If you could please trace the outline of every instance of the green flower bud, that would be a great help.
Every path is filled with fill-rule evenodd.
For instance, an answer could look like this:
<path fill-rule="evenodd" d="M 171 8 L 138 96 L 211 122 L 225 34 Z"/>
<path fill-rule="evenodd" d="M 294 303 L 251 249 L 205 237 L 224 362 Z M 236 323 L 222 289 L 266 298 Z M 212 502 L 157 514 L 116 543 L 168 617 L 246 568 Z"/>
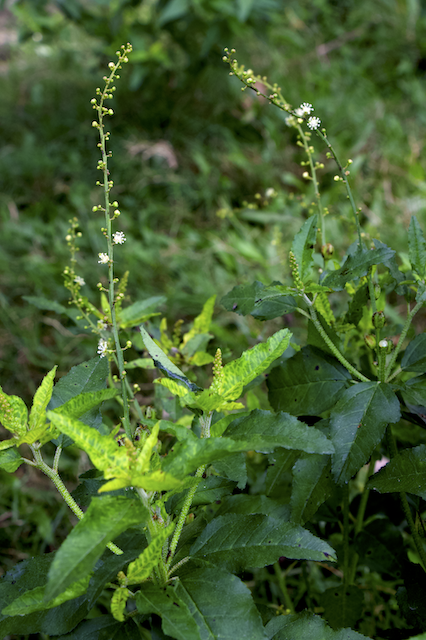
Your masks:
<path fill-rule="evenodd" d="M 367 346 L 371 349 L 375 349 L 376 345 L 376 338 L 372 335 L 365 335 L 364 338 L 364 340 Z"/>
<path fill-rule="evenodd" d="M 330 243 L 326 243 L 326 244 L 322 246 L 321 251 L 323 257 L 325 258 L 329 258 L 333 255 L 334 251 L 334 246 Z"/>
<path fill-rule="evenodd" d="M 386 320 L 383 311 L 378 311 L 374 313 L 372 319 L 373 325 L 377 330 L 385 326 Z"/>

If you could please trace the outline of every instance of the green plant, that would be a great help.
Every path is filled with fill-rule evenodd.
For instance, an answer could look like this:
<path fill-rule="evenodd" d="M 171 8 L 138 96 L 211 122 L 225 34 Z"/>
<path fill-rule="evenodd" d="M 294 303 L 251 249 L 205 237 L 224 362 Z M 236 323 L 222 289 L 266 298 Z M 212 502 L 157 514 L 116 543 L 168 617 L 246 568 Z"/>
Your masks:
<path fill-rule="evenodd" d="M 278 86 L 240 66 L 228 50 L 224 59 L 242 83 L 288 114 L 287 124 L 297 130 L 298 143 L 306 155 L 303 177 L 313 183 L 312 213 L 295 236 L 288 257 L 293 282 L 238 285 L 221 300 L 225 309 L 266 321 L 298 312 L 309 324 L 303 347 L 284 327 L 225 365 L 220 347 L 214 355 L 208 351 L 215 297 L 211 297 L 185 333 L 179 320 L 169 336 L 164 318 L 157 329 L 154 323 L 159 297 L 124 306 L 128 274 L 115 278 L 115 246 L 125 243 L 125 234 L 112 228 L 121 215 L 118 202 L 113 200 L 105 119 L 114 112 L 105 104 L 114 96 L 116 78 L 132 47 L 123 46 L 92 103 L 98 117 L 92 123 L 99 133 L 102 204 L 93 206 L 93 214 L 103 213 L 106 250 L 99 253 L 99 263 L 109 272 L 98 284 L 102 307 L 98 310 L 81 291 L 85 283 L 77 268 L 78 221 L 71 219 L 67 238 L 72 260 L 64 275 L 76 313 L 56 303 L 55 310 L 69 315 L 81 330 L 97 333 L 99 356 L 72 369 L 54 385 L 55 367 L 47 374 L 35 394 L 30 413 L 20 397 L 0 393 L 0 418 L 13 437 L 0 441 L 0 468 L 11 474 L 24 463 L 48 476 L 79 521 L 55 553 L 40 555 L 16 565 L 2 580 L 0 629 L 6 634 L 44 634 L 76 639 L 113 637 L 158 638 L 339 638 L 359 638 L 361 633 L 386 638 L 387 628 L 409 626 L 415 632 L 425 629 L 422 579 L 426 568 L 421 501 L 425 496 L 423 432 L 426 395 L 426 345 L 422 334 L 414 335 L 413 320 L 426 301 L 426 241 L 415 217 L 409 225 L 409 256 L 399 264 L 392 248 L 363 234 L 349 182 L 350 161 L 343 167 L 308 102 L 293 110 Z M 324 163 L 314 161 L 313 132 L 326 147 L 329 159 L 337 164 L 336 182 L 344 184 L 354 218 L 355 240 L 340 261 L 333 257 L 333 246 L 327 240 L 327 209 L 322 206 L 318 175 Z M 61 453 L 73 443 L 87 453 L 93 465 L 72 495 L 59 475 Z M 142 407 L 137 386 L 127 380 L 135 370 L 148 375 L 153 368 L 165 375 L 154 379 L 154 406 Z M 363 619 L 363 608 L 387 607 L 384 620 Z M 394 504 L 378 498 L 399 493 L 404 516 L 397 520 Z M 52 464 L 46 464 L 42 447 L 55 445 Z M 147 355 L 125 362 L 124 352 L 145 351 Z M 392 597 L 384 605 L 379 593 L 386 587 Z M 213 363 L 212 379 L 200 368 Z M 375 473 L 376 462 L 387 459 L 385 468 Z M 404 298 L 407 309 L 403 318 L 399 306 Z M 120 410 L 117 420 L 111 401 Z M 364 590 L 371 600 L 364 605 Z"/>

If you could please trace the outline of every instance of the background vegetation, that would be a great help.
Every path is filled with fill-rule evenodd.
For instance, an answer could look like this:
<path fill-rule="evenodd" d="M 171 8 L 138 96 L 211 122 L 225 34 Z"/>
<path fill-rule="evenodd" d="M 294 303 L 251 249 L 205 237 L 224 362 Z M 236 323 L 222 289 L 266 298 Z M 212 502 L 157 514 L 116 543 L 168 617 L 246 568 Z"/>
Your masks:
<path fill-rule="evenodd" d="M 3 2 L 1 18 L 0 185 L 0 278 L 2 387 L 29 400 L 45 373 L 58 363 L 58 375 L 96 354 L 96 337 L 76 329 L 71 320 L 30 304 L 25 297 L 36 296 L 67 304 L 62 273 L 68 261 L 65 238 L 71 217 L 78 216 L 82 232 L 78 268 L 86 281 L 92 302 L 98 305 L 96 255 L 104 249 L 99 220 L 91 211 L 100 198 L 95 186 L 98 155 L 90 101 L 108 62 L 122 42 L 131 42 L 134 50 L 119 86 L 111 124 L 113 156 L 111 166 L 122 213 L 122 226 L 128 238 L 118 272 L 130 271 L 128 294 L 135 300 L 154 295 L 165 295 L 164 313 L 171 321 L 194 318 L 210 294 L 225 294 L 237 283 L 288 279 L 287 251 L 294 234 L 308 214 L 312 197 L 311 184 L 305 182 L 293 130 L 288 128 L 280 112 L 242 89 L 222 60 L 223 47 L 236 47 L 239 61 L 278 82 L 289 103 L 312 102 L 342 158 L 352 158 L 351 177 L 358 204 L 363 208 L 363 228 L 399 251 L 406 246 L 406 228 L 413 213 L 424 228 L 426 221 L 426 160 L 423 150 L 426 126 L 426 10 L 420 0 L 288 0 L 18 0 Z M 6 568 L 25 555 L 55 547 L 55 538 L 62 539 L 65 509 L 52 519 L 42 486 L 23 491 L 29 480 L 27 476 L 7 479 L 11 489 L 2 495 L 2 511 L 9 514 L 3 523 Z M 321 177 L 324 205 L 330 209 L 330 239 L 337 251 L 354 241 L 353 230 L 342 188 L 333 181 L 334 171 L 319 148 L 325 167 Z M 264 327 L 255 320 L 242 319 L 222 310 L 213 326 L 212 354 L 217 345 L 234 353 L 255 342 Z M 69 449 L 69 480 L 83 471 L 76 464 Z M 43 495 L 43 508 L 38 502 L 38 489 Z"/>

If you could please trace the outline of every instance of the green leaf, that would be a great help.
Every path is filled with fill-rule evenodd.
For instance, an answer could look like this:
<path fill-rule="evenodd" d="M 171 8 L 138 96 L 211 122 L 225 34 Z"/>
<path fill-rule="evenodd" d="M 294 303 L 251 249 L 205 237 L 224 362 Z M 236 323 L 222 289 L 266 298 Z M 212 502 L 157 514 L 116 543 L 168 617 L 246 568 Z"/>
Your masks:
<path fill-rule="evenodd" d="M 0 469 L 4 469 L 7 473 L 13 473 L 23 463 L 23 459 L 18 452 L 16 448 L 9 448 L 6 450 L 0 450 Z"/>
<path fill-rule="evenodd" d="M 239 441 L 247 441 L 253 450 L 267 452 L 277 447 L 282 447 L 293 450 L 301 450 L 310 453 L 334 453 L 334 448 L 325 435 L 313 427 L 309 427 L 295 417 L 287 413 L 280 412 L 276 414 L 256 409 L 247 416 L 237 419 L 230 424 L 224 432 L 224 436 Z"/>
<path fill-rule="evenodd" d="M 342 266 L 337 270 L 327 274 L 321 281 L 321 284 L 337 291 L 344 289 L 346 283 L 366 275 L 372 266 L 384 263 L 395 255 L 394 251 L 381 243 L 380 248 L 376 248 L 372 250 L 368 250 L 364 248 L 362 250 L 358 249 L 354 254 L 349 255 Z"/>
<path fill-rule="evenodd" d="M 348 585 L 341 585 L 326 589 L 321 595 L 320 600 L 320 604 L 324 609 L 324 617 L 333 629 L 338 629 L 344 627 L 353 627 L 360 618 L 363 610 L 364 596 L 363 592 L 357 587 Z"/>
<path fill-rule="evenodd" d="M 138 611 L 143 614 L 150 614 L 154 613 L 160 616 L 162 620 L 162 629 L 165 634 L 177 640 L 203 640 L 198 627 L 187 604 L 179 597 L 180 591 L 179 584 L 172 586 L 159 587 L 152 584 L 145 583 L 136 595 L 135 600 Z"/>
<path fill-rule="evenodd" d="M 270 372 L 267 381 L 268 397 L 272 407 L 277 411 L 286 411 L 294 415 L 318 415 L 332 407 L 340 396 L 351 377 L 347 370 L 335 359 L 314 348 L 307 346 Z"/>
<path fill-rule="evenodd" d="M 231 494 L 237 483 L 229 480 L 229 479 L 212 475 L 200 480 L 193 498 L 191 505 L 194 506 L 209 504 L 219 501 L 226 495 Z M 181 492 L 173 496 L 167 503 L 167 509 L 169 513 L 179 513 L 183 506 L 188 492 Z"/>
<path fill-rule="evenodd" d="M 191 329 L 183 337 L 183 345 L 182 352 L 189 355 L 193 355 L 188 348 L 189 343 L 195 339 L 193 338 L 204 336 L 202 344 L 205 346 L 212 336 L 208 333 L 210 328 L 213 314 L 216 295 L 212 295 L 203 306 L 202 312 L 195 318 Z"/>
<path fill-rule="evenodd" d="M 262 567 L 277 561 L 280 556 L 295 559 L 306 559 L 320 561 L 336 561 L 335 552 L 329 545 L 298 525 L 278 520 L 265 515 L 250 515 L 228 514 L 223 516 L 215 517 L 207 526 L 191 548 L 190 555 L 195 558 L 199 557 L 233 572 L 238 572 L 249 568 Z"/>
<path fill-rule="evenodd" d="M 423 373 L 426 371 L 426 334 L 423 333 L 416 336 L 408 345 L 403 355 L 401 363 L 401 368 L 407 371 Z"/>
<path fill-rule="evenodd" d="M 382 439 L 388 424 L 397 422 L 401 415 L 399 401 L 389 385 L 377 382 L 370 382 L 366 383 L 359 383 L 343 391 L 339 400 L 331 412 L 330 419 L 330 435 L 336 451 L 332 459 L 332 469 L 335 480 L 340 484 L 348 481 L 369 459 L 373 451 Z"/>
<path fill-rule="evenodd" d="M 422 229 L 416 217 L 417 216 L 412 216 L 409 227 L 408 232 L 409 257 L 413 271 L 422 279 L 425 277 L 426 271 L 426 243 Z"/>
<path fill-rule="evenodd" d="M 79 418 L 85 414 L 85 413 L 101 404 L 106 400 L 110 399 L 116 396 L 119 390 L 115 389 L 103 389 L 99 391 L 82 393 L 72 398 L 54 410 L 56 412 L 72 418 Z"/>
<path fill-rule="evenodd" d="M 157 565 L 161 558 L 163 545 L 167 539 L 173 532 L 175 525 L 174 521 L 166 527 L 158 532 L 156 536 L 151 541 L 148 546 L 144 549 L 137 559 L 129 564 L 127 572 L 127 584 L 131 585 L 141 583 L 149 577 L 155 565 Z"/>
<path fill-rule="evenodd" d="M 85 577 L 91 570 L 104 551 L 106 544 L 132 525 L 144 525 L 149 519 L 149 512 L 140 501 L 114 496 L 106 496 L 102 498 L 93 498 L 82 520 L 80 520 L 68 536 L 57 552 L 49 571 L 49 578 L 45 596 L 47 600 L 55 597 L 66 589 L 70 584 Z"/>
<path fill-rule="evenodd" d="M 41 296 L 22 296 L 22 298 L 39 309 L 53 311 L 59 314 L 63 314 L 73 319 L 74 317 L 72 311 L 68 308 L 55 301 L 50 300 Z"/>
<path fill-rule="evenodd" d="M 245 640 L 262 640 L 266 638 L 259 613 L 253 601 L 251 593 L 247 586 L 237 577 L 218 567 L 193 570 L 183 575 L 178 587 L 180 599 L 186 603 L 191 614 L 196 623 L 202 640 L 234 640 L 241 638 Z"/>
<path fill-rule="evenodd" d="M 298 267 L 299 276 L 304 284 L 310 277 L 313 264 L 313 254 L 316 242 L 317 226 L 317 216 L 316 214 L 307 219 L 300 230 L 294 238 L 291 249 L 295 257 Z"/>
<path fill-rule="evenodd" d="M 384 467 L 370 478 L 367 485 L 368 488 L 373 488 L 382 493 L 389 493 L 402 491 L 416 495 L 426 499 L 426 444 L 421 444 L 419 446 L 404 450 L 396 456 Z"/>
<path fill-rule="evenodd" d="M 27 591 L 2 610 L 2 614 L 12 616 L 18 616 L 27 615 L 39 611 L 50 609 L 58 606 L 67 601 L 78 597 L 86 592 L 88 587 L 89 582 L 91 575 L 87 576 L 70 584 L 56 597 L 46 599 L 46 593 L 47 585 L 38 587 Z"/>
<path fill-rule="evenodd" d="M 401 385 L 401 394 L 404 402 L 407 406 L 412 405 L 426 407 L 426 375 L 420 375 L 422 376 L 417 376 L 409 380 Z"/>
<path fill-rule="evenodd" d="M 310 612 L 306 610 L 300 613 L 288 615 L 281 615 L 270 620 L 265 628 L 268 640 L 366 640 L 366 636 L 360 634 L 348 628 L 335 631 L 329 628 L 324 620 Z"/>
<path fill-rule="evenodd" d="M 166 355 L 162 350 L 152 339 L 143 326 L 139 326 L 140 330 L 145 347 L 154 361 L 155 366 L 165 373 L 170 378 L 182 383 L 191 391 L 195 391 L 200 390 L 198 386 L 190 381 L 184 374 Z"/>
<path fill-rule="evenodd" d="M 288 346 L 292 335 L 288 329 L 282 329 L 274 334 L 264 343 L 258 344 L 250 350 L 243 352 L 240 358 L 225 365 L 222 370 L 223 376 L 217 390 L 220 395 L 226 400 L 235 400 L 239 398 L 245 385 L 253 380 L 270 366 L 270 364 L 284 353 Z"/>
<path fill-rule="evenodd" d="M 124 621 L 124 613 L 126 605 L 128 598 L 132 595 L 130 591 L 125 587 L 120 587 L 115 590 L 112 596 L 110 605 L 111 609 L 111 612 L 116 620 L 122 622 Z"/>
<path fill-rule="evenodd" d="M 299 451 L 281 449 L 277 449 L 268 458 L 270 464 L 267 470 L 265 482 L 265 491 L 268 496 L 278 497 L 282 495 L 286 487 L 290 490 L 292 479 L 291 470 L 297 459 L 300 455 Z"/>
<path fill-rule="evenodd" d="M 367 305 L 369 298 L 368 284 L 366 283 L 359 287 L 356 291 L 349 303 L 348 310 L 344 318 L 343 322 L 346 324 L 352 324 L 357 326 L 361 320 L 364 312 L 365 306 Z"/>
<path fill-rule="evenodd" d="M 164 304 L 167 300 L 165 296 L 154 296 L 145 300 L 137 301 L 124 309 L 121 310 L 119 314 L 118 322 L 121 328 L 130 328 L 138 325 L 154 316 L 159 315 L 155 310 L 159 305 Z"/>
<path fill-rule="evenodd" d="M 240 315 L 246 315 L 250 314 L 260 320 L 266 320 L 281 316 L 285 314 L 294 312 L 297 308 L 297 303 L 294 297 L 288 294 L 294 294 L 294 288 L 285 287 L 278 282 L 274 282 L 267 286 L 256 280 L 254 283 L 247 285 L 238 285 L 230 292 L 221 299 L 221 304 L 229 311 L 233 311 Z"/>
<path fill-rule="evenodd" d="M 35 393 L 29 419 L 29 426 L 30 430 L 36 430 L 45 425 L 46 421 L 46 409 L 51 399 L 53 388 L 53 384 L 57 366 L 55 366 L 44 378 L 41 384 Z"/>
<path fill-rule="evenodd" d="M 291 519 L 293 522 L 303 524 L 311 519 L 321 505 L 331 496 L 335 486 L 331 472 L 331 460 L 329 456 L 321 455 L 312 455 L 302 454 L 296 462 L 293 468 L 293 482 L 291 498 Z"/>
<path fill-rule="evenodd" d="M 272 517 L 278 520 L 289 520 L 290 514 L 290 510 L 289 505 L 283 502 L 283 499 L 279 500 L 272 499 L 262 494 L 253 495 L 243 494 L 227 495 L 221 502 L 221 504 L 215 516 L 222 516 L 229 513 L 246 515 L 255 514 L 264 514 Z"/>
<path fill-rule="evenodd" d="M 20 436 L 23 436 L 27 431 L 28 415 L 28 411 L 26 406 L 22 399 L 16 396 L 7 396 L 0 387 L 0 421 L 7 430 Z"/>

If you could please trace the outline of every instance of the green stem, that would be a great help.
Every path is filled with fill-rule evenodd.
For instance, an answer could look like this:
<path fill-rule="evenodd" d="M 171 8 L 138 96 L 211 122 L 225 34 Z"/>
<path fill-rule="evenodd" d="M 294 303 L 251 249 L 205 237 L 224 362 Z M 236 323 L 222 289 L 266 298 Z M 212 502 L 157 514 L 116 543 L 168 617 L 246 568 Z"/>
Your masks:
<path fill-rule="evenodd" d="M 387 381 L 389 381 L 390 377 L 391 370 L 395 363 L 398 355 L 403 345 L 404 341 L 413 319 L 416 314 L 420 309 L 425 302 L 419 301 L 408 314 L 406 321 L 397 344 L 394 350 L 391 355 L 389 362 L 386 368 L 385 376 Z"/>
<path fill-rule="evenodd" d="M 419 555 L 423 568 L 426 573 L 426 554 L 422 540 L 419 535 L 416 528 L 407 499 L 406 493 L 401 491 L 399 493 L 403 510 L 412 535 L 415 546 Z M 387 427 L 387 441 L 391 459 L 398 454 L 396 443 L 390 426 Z"/>
<path fill-rule="evenodd" d="M 344 574 L 343 582 L 345 587 L 347 587 L 349 583 L 349 515 L 349 482 L 343 488 L 343 551 L 344 555 L 343 568 L 343 576 Z"/>
<path fill-rule="evenodd" d="M 313 302 L 306 296 L 303 297 L 309 305 L 310 318 L 319 333 L 327 345 L 338 360 L 353 376 L 364 382 L 369 382 L 370 380 L 349 363 L 329 337 L 319 321 L 315 310 L 313 306 Z"/>
<path fill-rule="evenodd" d="M 290 612 L 291 614 L 295 614 L 295 610 L 287 589 L 285 571 L 282 571 L 277 561 L 274 565 L 274 571 L 277 578 L 280 589 L 283 596 L 284 602 L 286 607 Z"/>
<path fill-rule="evenodd" d="M 326 244 L 325 226 L 324 215 L 317 179 L 316 170 L 313 161 L 311 148 L 306 137 L 306 135 L 301 126 L 298 123 L 297 127 L 300 136 L 302 140 L 304 149 L 308 157 L 311 172 L 311 176 L 313 184 L 316 202 L 318 209 L 320 224 L 319 223 L 320 237 L 320 245 L 322 246 Z"/>
<path fill-rule="evenodd" d="M 59 475 L 58 472 L 48 466 L 44 461 L 42 457 L 41 452 L 33 447 L 30 447 L 36 462 L 36 467 L 46 475 L 53 483 L 70 509 L 80 520 L 84 517 L 84 513 L 72 497 Z M 121 555 L 123 552 L 118 546 L 111 542 L 106 545 L 115 555 Z"/>

